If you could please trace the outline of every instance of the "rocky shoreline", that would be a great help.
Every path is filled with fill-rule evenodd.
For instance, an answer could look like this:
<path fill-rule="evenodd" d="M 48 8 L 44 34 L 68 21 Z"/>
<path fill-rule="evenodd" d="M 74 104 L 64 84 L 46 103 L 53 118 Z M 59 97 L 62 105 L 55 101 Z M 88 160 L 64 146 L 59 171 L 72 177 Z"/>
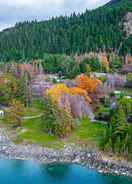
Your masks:
<path fill-rule="evenodd" d="M 108 174 L 122 175 L 132 177 L 132 164 L 127 162 L 123 163 L 125 162 L 114 161 L 107 158 L 104 158 L 102 154 L 98 152 L 95 151 L 83 150 L 74 146 L 65 145 L 63 150 L 56 150 L 48 148 L 45 148 L 38 145 L 12 145 L 8 146 L 3 149 L 0 149 L 0 159 L 15 159 L 28 160 L 32 160 L 37 161 L 44 164 L 55 163 L 57 162 L 62 163 L 73 163 L 82 165 L 87 167 L 90 168 L 96 169 L 98 172 Z"/>

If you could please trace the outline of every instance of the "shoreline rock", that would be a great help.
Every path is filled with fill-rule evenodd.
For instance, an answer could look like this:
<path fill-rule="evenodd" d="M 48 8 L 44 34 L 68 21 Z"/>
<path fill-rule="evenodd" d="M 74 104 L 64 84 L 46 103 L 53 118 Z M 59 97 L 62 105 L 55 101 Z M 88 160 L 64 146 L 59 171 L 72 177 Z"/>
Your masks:
<path fill-rule="evenodd" d="M 65 149 L 57 150 L 49 148 L 45 148 L 38 145 L 33 144 L 31 145 L 13 145 L 9 146 L 2 150 L 0 150 L 0 159 L 13 159 L 26 160 L 30 160 L 37 161 L 43 164 L 48 164 L 60 162 L 58 163 L 72 163 L 81 165 L 89 168 L 94 169 L 101 173 L 107 174 L 122 175 L 132 177 L 132 164 L 124 163 L 119 163 L 119 161 L 114 161 L 103 158 L 103 156 L 100 152 L 88 150 L 83 150 L 79 148 L 73 146 L 65 145 L 64 148 Z"/>

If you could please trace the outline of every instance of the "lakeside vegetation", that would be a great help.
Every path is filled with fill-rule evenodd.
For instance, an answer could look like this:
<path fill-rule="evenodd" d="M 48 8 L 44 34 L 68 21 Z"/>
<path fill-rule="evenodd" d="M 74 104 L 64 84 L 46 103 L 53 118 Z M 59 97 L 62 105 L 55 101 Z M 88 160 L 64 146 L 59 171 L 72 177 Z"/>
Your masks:
<path fill-rule="evenodd" d="M 50 134 L 44 132 L 41 125 L 42 125 L 42 118 L 40 117 L 33 118 L 36 116 L 43 113 L 43 105 L 42 101 L 38 100 L 33 101 L 33 102 L 31 107 L 25 107 L 24 110 L 23 116 L 26 117 L 31 117 L 28 119 L 23 119 L 22 122 L 21 126 L 16 129 L 12 129 L 11 119 L 10 118 L 9 122 L 5 122 L 5 119 L 1 120 L 0 125 L 3 126 L 8 129 L 10 136 L 13 137 L 13 141 L 17 144 L 24 143 L 38 144 L 47 147 L 55 148 L 58 149 L 63 148 L 64 144 L 74 144 L 80 146 L 80 145 L 85 147 L 86 146 L 91 148 L 94 145 L 95 150 L 97 147 L 98 142 L 100 138 L 100 135 L 104 132 L 106 125 L 101 125 L 101 124 L 97 122 L 92 124 L 88 118 L 84 118 L 81 120 L 76 120 L 76 127 L 75 131 L 70 134 L 69 136 L 64 138 L 65 139 L 60 139 L 56 136 L 52 135 L 48 135 Z"/>
<path fill-rule="evenodd" d="M 58 149 L 63 148 L 65 144 L 70 144 L 96 150 L 123 157 L 132 161 L 132 69 L 131 43 L 132 36 L 125 33 L 123 27 L 123 22 L 120 22 L 120 18 L 125 16 L 128 11 L 132 11 L 131 0 L 122 0 L 113 6 L 110 4 L 92 11 L 87 10 L 84 14 L 78 15 L 73 14 L 71 17 L 61 17 L 43 22 L 28 22 L 16 24 L 15 28 L 8 29 L 0 33 L 0 122 L 0 126 L 6 128 L 13 141 L 18 144 L 38 144 L 47 147 L 52 147 Z"/>
<path fill-rule="evenodd" d="M 96 87 L 104 84 L 98 79 L 93 79 L 85 74 L 76 77 L 76 87 L 67 87 L 63 82 L 55 84 L 45 93 L 43 97 L 39 99 L 32 97 L 30 86 L 30 77 L 28 73 L 24 73 L 17 78 L 10 72 L 1 76 L 1 94 L 0 101 L 6 108 L 6 114 L 3 120 L 2 120 L 4 127 L 8 128 L 9 132 L 15 143 L 33 143 L 42 145 L 46 147 L 61 148 L 66 144 L 72 144 L 90 148 L 99 149 L 121 155 L 130 159 L 131 161 L 131 147 L 132 124 L 128 122 L 128 118 L 131 117 L 132 105 L 132 99 L 127 99 L 123 93 L 119 94 L 116 98 L 116 104 L 112 110 L 110 104 L 111 99 L 115 98 L 115 94 L 109 94 L 106 100 L 101 102 L 99 99 L 100 97 L 99 92 L 96 92 Z M 83 97 L 88 104 L 92 103 L 95 109 L 94 112 L 98 120 L 99 116 L 103 116 L 105 124 L 102 124 L 100 120 L 93 122 L 90 119 L 82 117 L 83 118 L 75 118 L 72 113 L 72 107 L 70 110 L 70 104 L 68 101 L 64 103 L 62 108 L 58 106 L 58 102 L 61 98 L 63 94 L 71 95 L 74 96 L 79 95 Z M 21 93 L 19 93 L 21 89 Z M 130 75 L 129 78 L 130 81 Z"/>

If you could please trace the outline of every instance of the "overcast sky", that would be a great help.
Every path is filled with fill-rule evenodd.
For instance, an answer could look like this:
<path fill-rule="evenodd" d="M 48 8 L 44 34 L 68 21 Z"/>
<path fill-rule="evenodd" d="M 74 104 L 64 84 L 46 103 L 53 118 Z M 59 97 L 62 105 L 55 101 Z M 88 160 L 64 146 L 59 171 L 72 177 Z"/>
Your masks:
<path fill-rule="evenodd" d="M 64 15 L 68 15 L 72 13 L 73 12 L 83 12 L 87 9 L 92 9 L 102 5 L 109 1 L 110 0 L 0 0 L 0 30 L 2 30 L 4 29 L 12 26 L 17 22 L 28 20 L 32 20 L 36 19 L 37 20 L 43 20 L 48 19 L 54 16 Z"/>

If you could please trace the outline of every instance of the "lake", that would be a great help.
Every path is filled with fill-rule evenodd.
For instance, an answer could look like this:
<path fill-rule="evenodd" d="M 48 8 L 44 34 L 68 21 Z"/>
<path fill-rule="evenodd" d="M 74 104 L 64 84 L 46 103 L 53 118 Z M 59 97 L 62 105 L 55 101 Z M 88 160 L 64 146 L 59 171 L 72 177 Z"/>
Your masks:
<path fill-rule="evenodd" d="M 10 160 L 0 160 L 0 184 L 132 184 L 132 178 L 127 177 L 119 176 L 106 175 L 100 174 L 94 170 L 90 169 L 74 164 L 61 164 L 45 165 L 39 164 L 36 162 L 30 161 Z"/>

